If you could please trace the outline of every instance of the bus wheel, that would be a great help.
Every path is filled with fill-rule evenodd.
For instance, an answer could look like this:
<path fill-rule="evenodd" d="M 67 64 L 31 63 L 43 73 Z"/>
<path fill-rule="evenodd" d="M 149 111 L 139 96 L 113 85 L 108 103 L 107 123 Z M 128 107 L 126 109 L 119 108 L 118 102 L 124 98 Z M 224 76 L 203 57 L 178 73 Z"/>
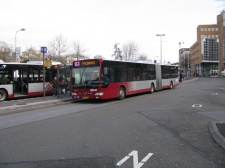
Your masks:
<path fill-rule="evenodd" d="M 173 82 L 171 80 L 170 85 L 170 89 L 173 89 Z"/>
<path fill-rule="evenodd" d="M 7 99 L 7 94 L 5 90 L 1 89 L 0 90 L 0 101 L 3 101 Z"/>
<path fill-rule="evenodd" d="M 120 87 L 119 91 L 119 95 L 118 99 L 121 100 L 123 100 L 125 97 L 125 89 L 122 87 Z"/>
<path fill-rule="evenodd" d="M 155 87 L 154 89 L 154 84 L 151 84 L 150 91 L 151 94 L 154 93 Z"/>

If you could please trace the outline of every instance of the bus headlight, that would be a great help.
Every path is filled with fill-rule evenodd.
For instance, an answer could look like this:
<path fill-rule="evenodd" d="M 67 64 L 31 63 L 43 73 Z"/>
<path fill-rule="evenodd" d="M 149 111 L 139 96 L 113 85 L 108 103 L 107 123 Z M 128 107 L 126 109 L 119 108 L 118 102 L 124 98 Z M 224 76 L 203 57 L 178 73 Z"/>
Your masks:
<path fill-rule="evenodd" d="M 72 96 L 76 96 L 77 94 L 76 93 L 72 93 Z"/>
<path fill-rule="evenodd" d="M 94 95 L 96 96 L 103 96 L 104 93 L 103 92 L 99 92 Z"/>

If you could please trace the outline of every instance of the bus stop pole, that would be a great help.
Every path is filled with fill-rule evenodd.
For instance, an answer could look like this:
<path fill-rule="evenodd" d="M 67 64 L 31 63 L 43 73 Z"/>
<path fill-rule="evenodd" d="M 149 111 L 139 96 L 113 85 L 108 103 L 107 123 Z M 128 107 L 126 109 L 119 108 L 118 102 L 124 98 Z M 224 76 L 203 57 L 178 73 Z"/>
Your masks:
<path fill-rule="evenodd" d="M 60 98 L 59 93 L 60 95 L 60 90 L 59 86 L 60 88 L 59 81 L 59 67 L 60 65 L 58 63 L 57 68 L 57 92 L 58 98 Z"/>
<path fill-rule="evenodd" d="M 45 71 L 44 58 L 44 51 L 43 53 L 43 97 L 45 100 Z"/>
<path fill-rule="evenodd" d="M 70 96 L 72 96 L 72 67 L 70 67 L 70 80 L 69 84 L 70 92 Z"/>

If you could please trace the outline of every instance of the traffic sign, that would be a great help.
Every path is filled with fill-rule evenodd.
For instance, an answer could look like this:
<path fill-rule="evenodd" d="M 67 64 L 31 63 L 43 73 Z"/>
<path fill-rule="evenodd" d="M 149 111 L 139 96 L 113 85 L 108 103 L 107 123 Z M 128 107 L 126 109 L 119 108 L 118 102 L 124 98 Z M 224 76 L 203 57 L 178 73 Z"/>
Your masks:
<path fill-rule="evenodd" d="M 51 67 L 52 65 L 52 60 L 45 60 L 44 63 L 45 67 Z"/>
<path fill-rule="evenodd" d="M 46 53 L 47 51 L 47 47 L 41 47 L 41 51 L 42 53 Z"/>
<path fill-rule="evenodd" d="M 22 56 L 21 55 L 21 47 L 16 47 L 16 57 Z"/>

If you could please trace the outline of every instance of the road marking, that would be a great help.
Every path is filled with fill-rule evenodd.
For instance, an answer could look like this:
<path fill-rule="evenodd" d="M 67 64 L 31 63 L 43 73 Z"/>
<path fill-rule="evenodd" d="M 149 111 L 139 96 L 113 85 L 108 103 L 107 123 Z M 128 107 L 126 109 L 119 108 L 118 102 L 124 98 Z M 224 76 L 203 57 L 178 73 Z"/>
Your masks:
<path fill-rule="evenodd" d="M 153 154 L 154 153 L 148 153 L 148 155 L 144 157 L 140 163 L 138 163 L 138 151 L 133 150 L 133 151 L 128 154 L 128 156 L 126 156 L 121 160 L 117 163 L 117 166 L 120 166 L 125 162 L 132 156 L 133 156 L 133 168 L 141 168 L 144 164 Z"/>
<path fill-rule="evenodd" d="M 196 104 L 192 105 L 192 107 L 202 107 L 202 105 L 200 104 Z"/>
<path fill-rule="evenodd" d="M 121 165 L 131 157 L 129 156 L 127 156 L 125 157 L 117 163 L 117 166 L 120 166 Z"/>
<path fill-rule="evenodd" d="M 225 89 L 225 88 L 221 88 L 219 88 L 223 90 L 224 89 Z"/>
<path fill-rule="evenodd" d="M 211 93 L 211 95 L 218 95 L 218 93 Z"/>

